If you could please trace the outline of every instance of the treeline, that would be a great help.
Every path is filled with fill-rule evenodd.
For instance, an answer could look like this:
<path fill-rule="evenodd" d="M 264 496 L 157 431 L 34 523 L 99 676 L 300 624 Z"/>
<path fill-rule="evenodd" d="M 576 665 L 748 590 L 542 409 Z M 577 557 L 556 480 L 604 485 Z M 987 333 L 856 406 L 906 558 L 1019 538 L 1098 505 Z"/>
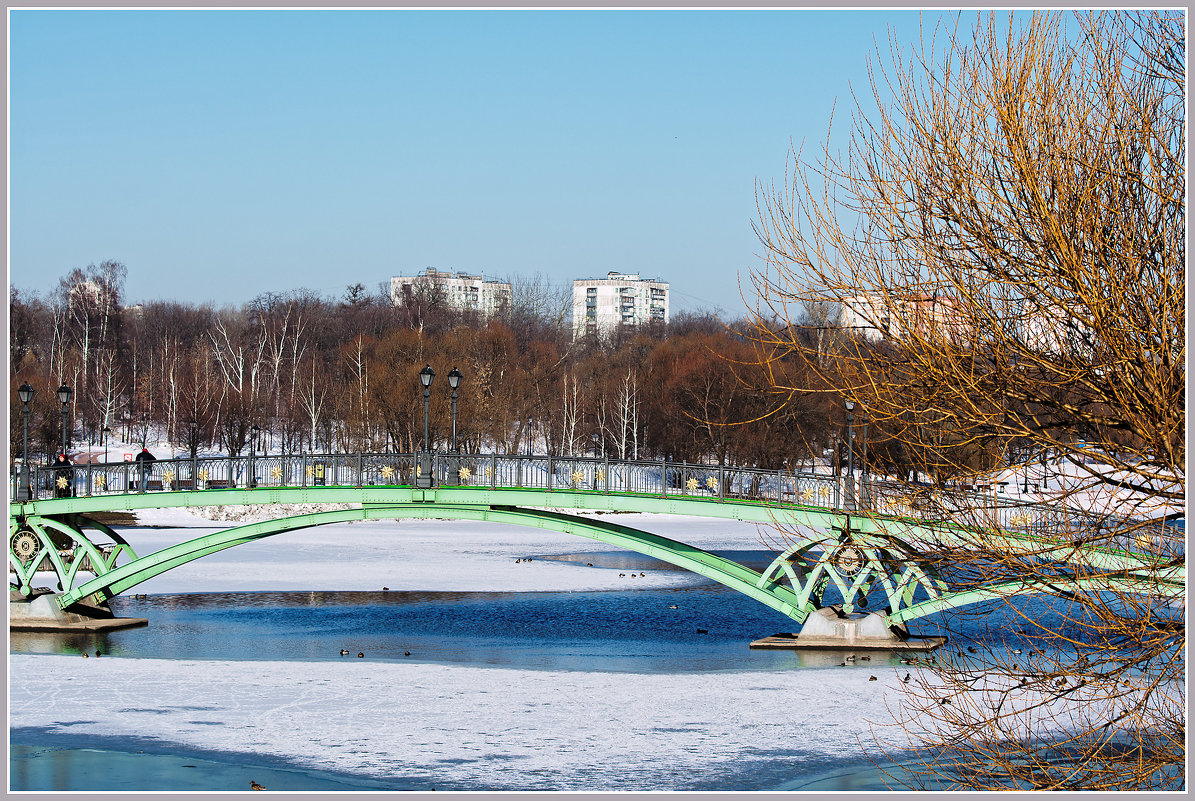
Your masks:
<path fill-rule="evenodd" d="M 573 340 L 560 303 L 528 283 L 500 319 L 482 320 L 427 297 L 395 308 L 381 287 L 375 295 L 355 284 L 336 300 L 303 290 L 262 294 L 238 309 L 162 301 L 125 308 L 122 301 L 125 267 L 110 261 L 71 271 L 46 298 L 10 289 L 10 455 L 20 456 L 22 419 L 16 387 L 26 381 L 36 390 L 30 417 L 31 451 L 43 457 L 56 451 L 61 440 L 61 407 L 54 392 L 64 383 L 72 388 L 68 433 L 75 447 L 101 445 L 104 428 L 128 441 L 163 438 L 178 450 L 216 449 L 234 455 L 246 450 L 257 426 L 264 445 L 288 451 L 409 452 L 422 447 L 423 401 L 418 372 L 430 364 L 437 374 L 431 388 L 430 415 L 434 448 L 447 449 L 451 432 L 449 370 L 461 370 L 457 424 L 459 448 L 465 452 L 543 453 L 712 462 L 776 469 L 808 460 L 831 442 L 830 410 L 824 395 L 775 390 L 774 386 L 808 387 L 813 374 L 799 357 L 769 363 L 767 376 L 751 342 L 711 315 L 678 314 L 670 324 L 624 330 L 612 338 Z"/>

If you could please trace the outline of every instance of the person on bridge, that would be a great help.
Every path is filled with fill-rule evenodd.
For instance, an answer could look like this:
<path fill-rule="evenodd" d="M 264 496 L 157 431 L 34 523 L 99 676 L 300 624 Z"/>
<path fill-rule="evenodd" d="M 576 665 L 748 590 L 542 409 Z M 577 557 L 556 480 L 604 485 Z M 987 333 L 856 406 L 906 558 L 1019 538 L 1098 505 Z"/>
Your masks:
<path fill-rule="evenodd" d="M 54 498 L 72 497 L 74 493 L 74 469 L 66 455 L 60 452 L 52 465 L 53 470 Z"/>
<path fill-rule="evenodd" d="M 152 468 L 152 464 L 157 458 L 144 447 L 141 451 L 135 458 L 136 462 L 141 474 L 141 479 L 140 488 L 142 492 L 146 491 L 148 487 L 148 479 Z"/>

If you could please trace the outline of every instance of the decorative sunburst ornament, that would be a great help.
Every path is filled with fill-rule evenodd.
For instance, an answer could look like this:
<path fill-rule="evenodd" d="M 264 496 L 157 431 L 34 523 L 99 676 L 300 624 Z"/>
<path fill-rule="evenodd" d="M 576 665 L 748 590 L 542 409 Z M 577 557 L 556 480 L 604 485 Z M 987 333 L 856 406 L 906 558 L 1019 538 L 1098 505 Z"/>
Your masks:
<path fill-rule="evenodd" d="M 281 467 L 275 466 L 270 469 L 270 475 L 272 479 L 276 481 L 280 481 L 282 477 L 283 472 Z"/>
<path fill-rule="evenodd" d="M 818 494 L 823 501 L 827 500 L 830 494 L 830 490 L 828 486 L 823 486 L 819 488 Z"/>
<path fill-rule="evenodd" d="M 458 471 L 458 475 L 462 484 L 467 482 L 470 478 L 472 474 L 470 468 L 466 467 L 461 467 Z"/>
<path fill-rule="evenodd" d="M 696 491 L 699 485 L 699 483 L 696 478 L 690 477 L 686 482 L 686 487 L 688 492 L 692 493 Z"/>
<path fill-rule="evenodd" d="M 305 467 L 305 473 L 308 478 L 313 477 L 314 473 L 313 466 L 309 465 Z"/>
<path fill-rule="evenodd" d="M 491 478 L 493 474 L 492 468 L 487 466 L 485 469 L 485 475 L 487 480 Z"/>
<path fill-rule="evenodd" d="M 606 477 L 605 469 L 599 469 L 596 475 L 598 482 L 604 482 Z"/>
<path fill-rule="evenodd" d="M 579 484 L 583 481 L 584 477 L 583 472 L 579 469 L 577 469 L 572 472 L 571 477 L 573 484 Z"/>
<path fill-rule="evenodd" d="M 56 480 L 56 486 L 60 489 L 66 489 L 69 483 L 67 478 L 63 476 L 59 476 Z"/>
<path fill-rule="evenodd" d="M 808 503 L 813 499 L 814 494 L 814 490 L 811 488 L 806 488 L 800 493 L 800 497 L 803 502 Z"/>
<path fill-rule="evenodd" d="M 173 471 L 168 469 L 162 473 L 162 479 L 165 486 L 169 486 L 173 482 L 175 475 Z"/>
<path fill-rule="evenodd" d="M 394 477 L 395 471 L 393 467 L 389 465 L 386 465 L 381 468 L 381 474 L 384 480 L 388 482 Z"/>
<path fill-rule="evenodd" d="M 706 485 L 708 489 L 712 492 L 717 490 L 718 486 L 718 479 L 713 476 L 709 476 L 706 480 Z"/>
<path fill-rule="evenodd" d="M 10 547 L 12 552 L 18 559 L 24 563 L 28 563 L 39 552 L 41 545 L 37 537 L 30 531 L 26 530 L 17 533 L 10 542 Z"/>
<path fill-rule="evenodd" d="M 96 475 L 94 481 L 96 489 L 102 490 L 106 488 L 106 476 L 102 475 Z"/>

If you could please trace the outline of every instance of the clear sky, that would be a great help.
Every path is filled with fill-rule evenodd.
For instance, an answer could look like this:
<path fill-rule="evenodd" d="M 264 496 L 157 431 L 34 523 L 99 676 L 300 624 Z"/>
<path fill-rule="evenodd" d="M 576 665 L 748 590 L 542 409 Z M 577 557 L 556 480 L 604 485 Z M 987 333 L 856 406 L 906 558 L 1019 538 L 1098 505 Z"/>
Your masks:
<path fill-rule="evenodd" d="M 867 94 L 866 62 L 878 43 L 886 52 L 889 26 L 906 42 L 916 41 L 922 21 L 918 11 L 25 11 L 10 12 L 9 283 L 24 291 L 48 292 L 69 269 L 114 258 L 128 266 L 126 301 L 171 300 L 239 305 L 262 292 L 308 288 L 338 298 L 351 282 L 368 286 L 430 266 L 502 277 L 541 274 L 559 283 L 620 270 L 671 281 L 674 311 L 708 309 L 740 315 L 739 282 L 757 264 L 755 182 L 782 181 L 791 142 L 818 149 L 838 100 L 836 127 L 846 121 L 852 87 Z"/>

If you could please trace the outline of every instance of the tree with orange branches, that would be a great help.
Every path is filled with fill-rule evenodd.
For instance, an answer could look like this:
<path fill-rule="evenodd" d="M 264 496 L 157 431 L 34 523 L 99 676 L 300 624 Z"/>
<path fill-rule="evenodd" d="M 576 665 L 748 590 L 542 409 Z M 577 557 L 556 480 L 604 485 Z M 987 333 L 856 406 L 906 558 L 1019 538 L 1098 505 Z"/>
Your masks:
<path fill-rule="evenodd" d="M 924 757 L 912 771 L 917 780 L 953 788 L 1172 789 L 1183 787 L 1185 758 L 1185 602 L 1172 578 L 1185 575 L 1185 545 L 1175 520 L 1185 520 L 1185 17 L 1177 12 L 979 15 L 973 27 L 941 31 L 911 52 L 897 43 L 870 73 L 875 110 L 856 104 L 846 154 L 805 161 L 799 153 L 783 186 L 760 188 L 758 232 L 767 262 L 756 273 L 755 339 L 763 354 L 804 353 L 831 395 L 854 402 L 906 457 L 914 477 L 892 475 L 925 516 L 951 519 L 969 532 L 962 542 L 927 543 L 920 557 L 950 572 L 953 587 L 1031 585 L 1050 599 L 1051 616 L 1035 616 L 1012 593 L 996 605 L 1020 623 L 1004 634 L 1022 641 L 1015 650 L 974 648 L 945 655 L 908 685 L 905 727 Z M 989 486 L 1001 480 L 1031 487 L 1022 507 L 996 517 L 991 493 L 964 496 L 958 486 Z M 1130 577 L 1092 566 L 1081 557 L 1090 548 L 1119 549 L 1139 564 Z M 1036 540 L 1009 538 L 1010 529 L 1035 532 Z"/>

